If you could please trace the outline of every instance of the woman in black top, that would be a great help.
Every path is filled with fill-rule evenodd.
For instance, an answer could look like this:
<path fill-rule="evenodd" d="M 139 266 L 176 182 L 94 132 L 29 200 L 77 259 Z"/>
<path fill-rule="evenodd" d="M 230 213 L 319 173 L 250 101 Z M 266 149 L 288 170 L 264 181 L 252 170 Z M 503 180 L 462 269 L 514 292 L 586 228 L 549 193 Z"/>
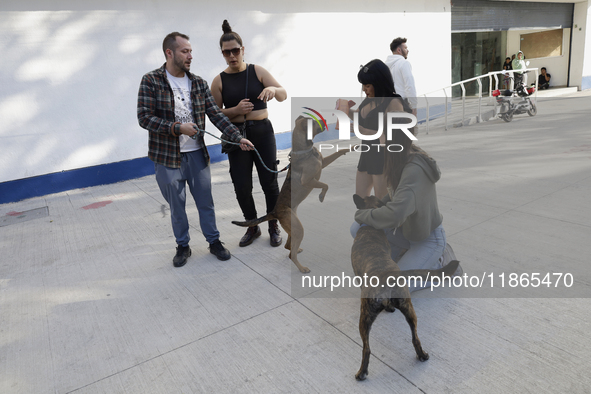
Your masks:
<path fill-rule="evenodd" d="M 224 71 L 215 77 L 212 83 L 211 90 L 217 104 L 231 121 L 240 128 L 245 127 L 245 133 L 259 152 L 266 166 L 273 170 L 277 170 L 276 155 L 276 142 L 273 128 L 268 118 L 267 102 L 274 98 L 281 102 L 287 98 L 286 91 L 267 70 L 260 66 L 251 64 L 247 65 L 244 61 L 244 47 L 241 37 L 232 30 L 228 22 L 224 20 L 222 27 L 224 33 L 220 39 L 220 48 L 228 66 Z M 256 166 L 261 186 L 265 195 L 267 214 L 273 210 L 279 194 L 277 175 L 265 169 L 254 151 L 236 150 L 228 153 L 230 172 L 237 199 L 245 219 L 249 220 L 257 218 L 256 206 L 252 194 L 252 166 Z M 270 242 L 271 246 L 280 246 L 282 241 L 277 221 L 269 221 Z M 261 233 L 260 227 L 250 227 L 240 241 L 239 246 L 249 246 Z"/>
<path fill-rule="evenodd" d="M 350 110 L 349 114 L 352 118 L 354 112 L 359 112 L 359 130 L 362 135 L 375 135 L 379 127 L 379 112 L 384 116 L 383 121 L 382 134 L 379 139 L 363 141 L 363 144 L 370 147 L 367 151 L 362 149 L 357 169 L 356 180 L 356 189 L 355 193 L 363 197 L 370 196 L 373 187 L 375 197 L 382 199 L 387 193 L 386 181 L 383 175 L 384 165 L 384 155 L 385 145 L 378 147 L 376 144 L 386 144 L 386 128 L 387 122 L 385 117 L 388 112 L 404 112 L 400 96 L 395 93 L 393 81 L 390 70 L 381 60 L 375 59 L 370 62 L 360 69 L 358 73 L 358 78 L 366 97 L 357 110 Z"/>

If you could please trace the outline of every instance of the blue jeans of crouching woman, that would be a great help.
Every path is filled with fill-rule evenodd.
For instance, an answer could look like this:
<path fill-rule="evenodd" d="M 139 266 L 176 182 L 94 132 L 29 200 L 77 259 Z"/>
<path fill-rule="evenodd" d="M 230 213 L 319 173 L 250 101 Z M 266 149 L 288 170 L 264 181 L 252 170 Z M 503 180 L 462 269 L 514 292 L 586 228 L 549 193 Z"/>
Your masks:
<path fill-rule="evenodd" d="M 446 245 L 446 235 L 442 225 L 435 228 L 427 238 L 419 242 L 409 241 L 403 236 L 401 227 L 395 230 L 389 229 L 384 230 L 391 248 L 391 258 L 396 261 L 401 270 L 420 269 L 438 269 L 442 267 L 440 259 L 444 252 Z M 354 238 L 357 232 L 362 225 L 354 222 L 351 227 L 351 234 Z M 408 286 L 411 292 L 427 287 L 429 285 L 425 282 L 422 287 Z"/>

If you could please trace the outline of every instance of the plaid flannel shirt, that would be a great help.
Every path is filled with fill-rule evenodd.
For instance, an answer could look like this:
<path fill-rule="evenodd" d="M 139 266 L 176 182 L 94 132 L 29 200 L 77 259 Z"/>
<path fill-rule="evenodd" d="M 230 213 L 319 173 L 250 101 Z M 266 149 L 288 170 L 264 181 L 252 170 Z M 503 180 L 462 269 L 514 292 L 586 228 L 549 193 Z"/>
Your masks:
<path fill-rule="evenodd" d="M 144 75 L 141 82 L 138 94 L 137 115 L 140 126 L 149 131 L 149 140 L 148 157 L 156 163 L 173 168 L 181 168 L 181 159 L 179 137 L 173 135 L 173 127 L 175 123 L 174 97 L 172 89 L 166 78 L 165 63 L 162 67 Z M 239 131 L 221 111 L 216 104 L 206 81 L 191 73 L 186 73 L 191 82 L 191 96 L 194 121 L 201 130 L 205 130 L 205 117 L 206 113 L 213 124 L 232 141 L 239 142 L 242 137 Z M 205 156 L 208 163 L 210 158 L 202 136 L 198 136 L 203 147 Z"/>

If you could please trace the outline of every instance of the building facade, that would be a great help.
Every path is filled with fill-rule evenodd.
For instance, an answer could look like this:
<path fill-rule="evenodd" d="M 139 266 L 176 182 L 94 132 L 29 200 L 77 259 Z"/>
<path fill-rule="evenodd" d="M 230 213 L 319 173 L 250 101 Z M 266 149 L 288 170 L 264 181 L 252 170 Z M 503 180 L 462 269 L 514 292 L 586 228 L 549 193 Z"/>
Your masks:
<path fill-rule="evenodd" d="M 360 66 L 376 58 L 384 60 L 389 54 L 389 43 L 397 36 L 407 37 L 418 94 L 425 93 L 448 86 L 454 81 L 498 69 L 501 60 L 523 47 L 522 42 L 535 48 L 542 32 L 555 41 L 561 39 L 559 51 L 528 57 L 534 67 L 546 66 L 553 76 L 553 83 L 587 89 L 591 87 L 591 39 L 587 25 L 591 11 L 589 2 L 529 2 L 442 0 L 403 1 L 271 2 L 265 0 L 220 2 L 180 0 L 146 2 L 138 0 L 83 2 L 72 0 L 5 0 L 0 5 L 0 87 L 0 141 L 3 153 L 0 157 L 0 203 L 76 188 L 128 179 L 153 173 L 153 165 L 147 158 L 147 134 L 136 122 L 137 91 L 143 74 L 163 65 L 162 38 L 171 31 L 180 31 L 191 36 L 194 58 L 191 70 L 209 82 L 226 67 L 218 45 L 223 20 L 227 19 L 244 40 L 246 61 L 266 67 L 287 90 L 290 97 L 362 97 L 356 76 Z M 278 134 L 291 130 L 289 102 L 269 104 L 270 118 Z M 220 159 L 218 141 L 207 136 L 213 159 Z M 207 131 L 218 132 L 210 124 Z"/>

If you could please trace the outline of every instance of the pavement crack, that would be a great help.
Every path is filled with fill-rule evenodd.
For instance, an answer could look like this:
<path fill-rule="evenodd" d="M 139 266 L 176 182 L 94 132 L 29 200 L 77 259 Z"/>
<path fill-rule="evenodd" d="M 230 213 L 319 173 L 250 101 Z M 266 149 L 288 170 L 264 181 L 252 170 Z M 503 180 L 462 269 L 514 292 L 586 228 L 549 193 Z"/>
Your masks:
<path fill-rule="evenodd" d="M 283 306 L 295 301 L 297 303 L 338 332 L 355 344 L 362 349 L 362 345 L 346 333 L 337 327 L 332 323 L 311 309 L 300 301 L 299 299 L 295 298 L 290 294 L 280 288 L 260 273 L 238 258 L 234 256 L 232 257 L 235 258 L 262 278 L 266 280 L 273 286 L 285 294 L 293 300 L 284 304 L 279 306 Z M 386 362 L 372 353 L 371 357 L 373 357 L 387 367 L 397 374 L 422 393 L 427 393 L 413 382 Z M 272 309 L 279 308 L 277 307 Z"/>
<path fill-rule="evenodd" d="M 117 372 L 96 380 L 85 385 L 77 388 L 66 393 L 67 394 L 73 393 L 93 385 L 100 382 L 118 375 L 135 368 L 179 350 L 222 332 L 223 332 L 251 320 L 282 307 L 293 302 L 294 301 L 289 301 L 281 304 L 233 324 L 203 336 L 155 356 L 123 369 L 122 369 Z"/>
<path fill-rule="evenodd" d="M 507 209 L 503 212 L 496 215 L 488 218 L 469 227 L 463 229 L 455 233 L 449 235 L 450 237 L 470 230 L 482 224 L 505 215 L 508 213 L 515 212 L 522 214 L 558 221 L 571 224 L 589 228 L 591 225 L 588 225 L 567 220 L 558 218 L 551 217 L 534 213 L 522 211 L 520 209 L 528 205 L 569 188 L 579 183 L 586 181 L 591 178 L 591 177 L 587 177 L 568 185 L 567 185 L 557 190 L 551 192 L 515 207 Z M 458 201 L 473 203 L 473 201 L 462 200 L 460 199 L 455 199 Z"/>

